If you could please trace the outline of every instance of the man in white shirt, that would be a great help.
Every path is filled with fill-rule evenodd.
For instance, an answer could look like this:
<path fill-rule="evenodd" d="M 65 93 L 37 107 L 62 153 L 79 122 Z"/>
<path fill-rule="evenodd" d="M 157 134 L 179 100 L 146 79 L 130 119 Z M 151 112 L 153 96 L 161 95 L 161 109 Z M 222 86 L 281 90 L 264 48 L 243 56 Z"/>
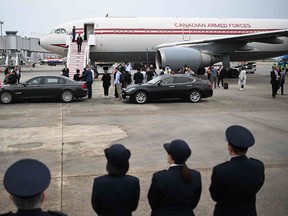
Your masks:
<path fill-rule="evenodd" d="M 117 93 L 117 99 L 120 100 L 121 98 L 122 92 L 121 92 L 122 90 L 121 85 L 122 87 L 121 78 L 122 74 L 121 73 L 116 66 L 115 71 L 114 86 L 115 86 Z"/>

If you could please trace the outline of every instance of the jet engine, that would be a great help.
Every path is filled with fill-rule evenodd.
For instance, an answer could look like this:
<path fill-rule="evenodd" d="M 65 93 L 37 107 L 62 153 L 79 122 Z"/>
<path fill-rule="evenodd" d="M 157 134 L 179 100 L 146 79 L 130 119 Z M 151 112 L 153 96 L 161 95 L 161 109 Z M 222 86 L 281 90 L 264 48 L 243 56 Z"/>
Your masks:
<path fill-rule="evenodd" d="M 210 65 L 212 65 L 216 62 L 219 62 L 220 60 L 211 55 L 204 53 L 200 52 L 199 50 L 187 47 L 167 47 L 163 48 L 157 49 L 155 63 L 156 61 L 156 67 L 162 66 L 163 68 L 168 65 L 172 70 L 176 71 L 180 68 L 182 68 L 185 64 L 189 67 L 195 72 L 199 74 L 204 74 L 205 73 L 205 69 L 204 68 Z M 204 69 L 204 73 L 203 72 Z"/>

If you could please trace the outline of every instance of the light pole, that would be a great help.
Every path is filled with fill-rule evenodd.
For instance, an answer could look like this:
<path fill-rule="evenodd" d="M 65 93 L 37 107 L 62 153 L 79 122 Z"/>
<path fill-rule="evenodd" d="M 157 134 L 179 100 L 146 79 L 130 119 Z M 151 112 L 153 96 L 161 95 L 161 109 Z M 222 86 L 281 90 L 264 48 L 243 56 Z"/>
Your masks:
<path fill-rule="evenodd" d="M 4 21 L 0 21 L 1 29 L 1 37 L 2 35 L 2 26 L 4 23 Z"/>

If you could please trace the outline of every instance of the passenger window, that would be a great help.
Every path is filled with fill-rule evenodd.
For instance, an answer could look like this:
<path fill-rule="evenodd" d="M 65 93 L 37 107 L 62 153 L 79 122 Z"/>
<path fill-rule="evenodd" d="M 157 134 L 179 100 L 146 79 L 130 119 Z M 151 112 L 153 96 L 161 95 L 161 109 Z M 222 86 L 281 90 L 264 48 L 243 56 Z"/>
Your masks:
<path fill-rule="evenodd" d="M 169 84 L 173 83 L 173 77 L 170 77 L 162 80 L 162 84 Z"/>
<path fill-rule="evenodd" d="M 58 81 L 59 84 L 64 84 L 65 82 L 65 80 L 60 78 Z"/>
<path fill-rule="evenodd" d="M 193 80 L 187 77 L 175 77 L 174 79 L 174 83 L 183 83 L 192 82 Z"/>
<path fill-rule="evenodd" d="M 46 78 L 45 80 L 45 84 L 58 84 L 58 78 L 49 77 L 51 78 Z"/>
<path fill-rule="evenodd" d="M 38 78 L 34 78 L 34 79 L 28 81 L 27 84 L 28 85 L 38 85 L 40 83 L 41 79 L 39 76 Z"/>

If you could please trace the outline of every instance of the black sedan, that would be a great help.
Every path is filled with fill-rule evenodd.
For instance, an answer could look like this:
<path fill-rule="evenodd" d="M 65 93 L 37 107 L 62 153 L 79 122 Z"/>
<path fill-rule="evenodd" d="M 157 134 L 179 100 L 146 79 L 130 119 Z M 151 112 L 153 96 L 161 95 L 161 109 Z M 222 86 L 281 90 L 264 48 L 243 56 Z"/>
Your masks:
<path fill-rule="evenodd" d="M 192 76 L 188 76 L 180 74 L 173 74 L 169 75 L 162 75 L 155 78 L 144 84 L 128 85 L 127 88 L 122 89 L 122 98 L 127 99 L 139 104 L 143 104 L 150 100 L 169 98 L 182 98 L 186 99 L 191 102 L 197 103 L 203 98 L 212 97 L 213 93 L 212 86 L 209 81 L 205 81 Z"/>
<path fill-rule="evenodd" d="M 37 76 L 26 81 L 20 84 L 5 85 L 0 88 L 0 97 L 1 103 L 8 104 L 14 101 L 18 101 L 23 100 L 25 101 L 35 99 L 49 99 L 49 100 L 53 99 L 60 100 L 66 103 L 71 102 L 75 98 L 81 98 L 87 96 L 87 92 L 86 83 L 82 82 L 77 82 L 66 77 L 62 76 Z"/>

